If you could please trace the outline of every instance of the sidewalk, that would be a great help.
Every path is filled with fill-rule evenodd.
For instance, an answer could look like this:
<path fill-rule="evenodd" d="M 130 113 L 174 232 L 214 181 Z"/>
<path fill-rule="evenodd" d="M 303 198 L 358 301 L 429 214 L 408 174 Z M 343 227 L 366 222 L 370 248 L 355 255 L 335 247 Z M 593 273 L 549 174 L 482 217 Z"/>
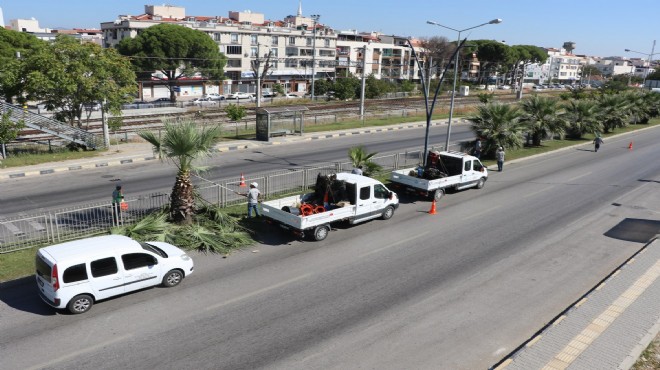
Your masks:
<path fill-rule="evenodd" d="M 44 176 L 56 173 L 69 172 L 106 167 L 123 165 L 155 160 L 159 159 L 154 155 L 151 144 L 146 143 L 130 143 L 120 144 L 118 148 L 114 145 L 106 151 L 100 153 L 99 157 L 61 161 L 21 167 L 13 167 L 0 170 L 0 182 L 10 179 L 18 179 L 27 177 Z M 271 138 L 270 142 L 251 140 L 242 140 L 222 141 L 215 146 L 214 151 L 223 152 L 261 147 L 271 145 L 280 145 L 295 142 L 320 140 L 398 130 L 425 127 L 426 122 L 415 122 L 388 126 L 359 128 L 339 131 L 333 131 L 310 133 Z M 447 121 L 434 121 L 431 126 L 445 125 Z M 452 124 L 461 124 L 464 120 L 457 120 Z"/>

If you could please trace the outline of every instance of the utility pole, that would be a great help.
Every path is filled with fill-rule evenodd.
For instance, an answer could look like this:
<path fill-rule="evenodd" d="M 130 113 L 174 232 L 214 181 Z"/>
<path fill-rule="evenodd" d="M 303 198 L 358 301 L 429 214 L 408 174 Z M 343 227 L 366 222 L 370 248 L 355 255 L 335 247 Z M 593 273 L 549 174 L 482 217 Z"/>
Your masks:
<path fill-rule="evenodd" d="M 364 121 L 365 99 L 366 72 L 366 61 L 367 55 L 366 55 L 368 43 L 363 46 L 362 57 L 363 55 L 362 68 L 361 91 L 360 113 L 360 117 L 362 121 Z"/>
<path fill-rule="evenodd" d="M 314 101 L 315 97 L 315 93 L 314 89 L 315 83 L 314 84 L 315 78 L 315 70 L 316 48 L 316 27 L 318 20 L 320 17 L 320 15 L 310 15 L 313 20 L 313 46 L 312 65 L 311 88 L 311 100 Z"/>

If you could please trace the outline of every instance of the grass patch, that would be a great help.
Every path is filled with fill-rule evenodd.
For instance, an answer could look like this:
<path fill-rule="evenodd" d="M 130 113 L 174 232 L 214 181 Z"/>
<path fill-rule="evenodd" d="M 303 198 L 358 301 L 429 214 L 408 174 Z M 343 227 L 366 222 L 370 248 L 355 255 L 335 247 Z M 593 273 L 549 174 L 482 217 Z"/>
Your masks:
<path fill-rule="evenodd" d="M 16 279 L 22 277 L 27 276 L 34 272 L 34 258 L 39 247 L 35 247 L 26 249 L 13 252 L 0 254 L 0 282 L 3 282 Z"/>
<path fill-rule="evenodd" d="M 100 150 L 80 151 L 58 150 L 54 151 L 51 153 L 47 152 L 41 153 L 36 152 L 34 153 L 21 153 L 13 155 L 8 155 L 8 157 L 0 162 L 0 168 L 18 167 L 32 165 L 76 159 L 82 159 L 96 157 L 102 152 L 106 151 L 106 149 Z"/>

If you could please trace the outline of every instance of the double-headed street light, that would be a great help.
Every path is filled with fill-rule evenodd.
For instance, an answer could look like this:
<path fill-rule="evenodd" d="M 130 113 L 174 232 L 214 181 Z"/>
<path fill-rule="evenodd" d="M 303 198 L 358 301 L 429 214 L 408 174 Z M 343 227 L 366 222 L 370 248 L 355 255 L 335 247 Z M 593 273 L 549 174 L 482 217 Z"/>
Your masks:
<path fill-rule="evenodd" d="M 648 57 L 648 68 L 646 72 L 644 73 L 642 87 L 643 89 L 645 86 L 645 82 L 649 71 L 650 71 L 652 59 L 653 55 L 660 54 L 660 53 L 654 53 L 655 46 L 656 44 L 656 40 L 654 40 L 653 43 L 652 49 L 650 54 L 645 53 L 628 49 L 625 49 L 626 52 L 638 53 L 639 54 L 644 55 Z"/>
<path fill-rule="evenodd" d="M 312 29 L 313 37 L 313 46 L 312 65 L 312 69 L 311 92 L 311 98 L 312 102 L 314 101 L 315 97 L 314 87 L 315 75 L 315 71 L 316 49 L 316 26 L 318 21 L 320 17 L 320 15 L 314 14 L 315 15 L 311 15 L 312 21 L 313 19 L 313 31 Z"/>
<path fill-rule="evenodd" d="M 451 94 L 450 107 L 446 141 L 445 146 L 445 150 L 449 150 L 449 146 L 453 113 L 454 104 L 456 92 L 456 85 L 457 81 L 459 57 L 459 53 L 457 52 L 455 57 L 454 68 L 454 72 L 453 89 Z M 491 24 L 498 24 L 502 22 L 502 19 L 493 19 L 491 21 L 468 28 L 460 30 L 455 29 L 432 21 L 427 21 L 428 24 L 434 25 L 454 31 L 458 33 L 458 37 L 457 48 L 460 44 L 461 38 L 461 33 L 465 31 L 477 28 L 483 26 Z"/>

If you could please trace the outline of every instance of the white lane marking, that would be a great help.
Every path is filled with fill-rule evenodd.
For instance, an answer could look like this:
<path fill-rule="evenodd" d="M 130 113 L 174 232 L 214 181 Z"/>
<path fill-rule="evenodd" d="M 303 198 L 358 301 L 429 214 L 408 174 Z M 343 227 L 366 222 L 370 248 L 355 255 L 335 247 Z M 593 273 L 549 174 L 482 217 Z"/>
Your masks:
<path fill-rule="evenodd" d="M 566 180 L 566 183 L 569 183 L 580 178 L 591 175 L 593 173 L 591 172 L 587 172 L 587 173 L 574 177 L 570 179 Z"/>
<path fill-rule="evenodd" d="M 226 301 L 218 304 L 206 307 L 205 310 L 212 310 L 243 300 L 257 295 L 271 290 L 276 289 L 311 276 L 311 274 L 305 274 L 295 278 L 261 289 L 255 291 L 232 299 Z"/>
<path fill-rule="evenodd" d="M 501 207 L 502 206 L 496 206 L 486 210 L 476 213 L 470 215 L 462 218 L 463 221 L 477 217 L 478 217 L 491 212 Z"/>
<path fill-rule="evenodd" d="M 372 254 L 377 253 L 408 242 L 418 238 L 425 235 L 429 233 L 429 231 L 424 232 L 411 237 L 404 239 L 398 241 L 389 245 L 373 250 L 360 255 L 360 256 L 357 257 L 360 258 L 368 256 Z"/>
<path fill-rule="evenodd" d="M 53 360 L 49 360 L 48 362 L 28 368 L 28 370 L 33 370 L 42 369 L 47 367 L 51 367 L 55 364 L 77 357 L 83 354 L 91 352 L 121 341 L 123 341 L 133 336 L 132 334 L 128 334 L 120 337 L 118 337 L 109 341 L 97 344 L 77 351 L 71 352 L 66 355 L 60 357 Z"/>
<path fill-rule="evenodd" d="M 539 194 L 545 191 L 552 189 L 555 186 L 550 186 L 545 188 L 544 188 L 532 193 L 526 194 L 528 195 L 523 196 L 523 198 L 526 198 L 534 196 Z"/>

